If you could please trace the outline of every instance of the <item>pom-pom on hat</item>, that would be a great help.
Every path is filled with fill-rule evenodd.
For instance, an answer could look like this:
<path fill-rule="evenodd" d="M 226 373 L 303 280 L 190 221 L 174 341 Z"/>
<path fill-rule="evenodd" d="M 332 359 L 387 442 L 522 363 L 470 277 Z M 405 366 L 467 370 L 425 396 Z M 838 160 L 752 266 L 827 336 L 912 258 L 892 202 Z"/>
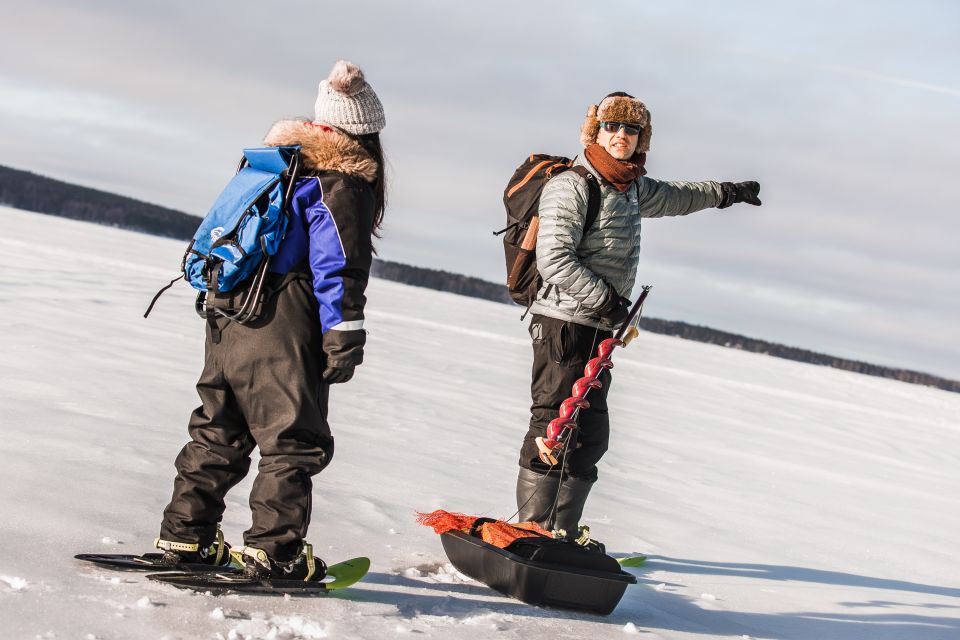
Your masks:
<path fill-rule="evenodd" d="M 378 97 L 364 77 L 362 70 L 355 65 L 344 60 L 339 60 L 334 66 L 328 78 L 320 82 L 315 108 L 315 122 L 327 124 L 354 135 L 361 135 L 374 133 L 383 129 L 386 123 L 383 107 Z"/>
<path fill-rule="evenodd" d="M 643 102 L 624 92 L 614 92 L 605 97 L 598 105 L 590 105 L 585 120 L 581 128 L 581 142 L 585 147 L 596 142 L 600 128 L 600 122 L 623 122 L 641 127 L 638 144 L 635 156 L 648 151 L 652 132 L 650 114 Z"/>

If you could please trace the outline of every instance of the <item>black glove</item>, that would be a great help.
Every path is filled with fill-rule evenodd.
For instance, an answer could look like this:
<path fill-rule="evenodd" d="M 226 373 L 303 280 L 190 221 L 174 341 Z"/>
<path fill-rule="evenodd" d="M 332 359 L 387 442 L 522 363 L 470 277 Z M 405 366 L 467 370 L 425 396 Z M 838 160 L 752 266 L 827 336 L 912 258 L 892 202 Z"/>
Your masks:
<path fill-rule="evenodd" d="M 599 310 L 600 319 L 610 326 L 616 327 L 622 324 L 626 319 L 629 314 L 631 303 L 629 299 L 622 297 L 610 286 L 610 297 L 607 303 Z"/>
<path fill-rule="evenodd" d="M 716 206 L 721 209 L 726 208 L 736 203 L 745 202 L 757 206 L 762 204 L 758 196 L 760 189 L 759 183 L 754 181 L 738 182 L 739 183 L 721 182 L 722 195 L 720 204 Z"/>
<path fill-rule="evenodd" d="M 351 379 L 354 373 L 354 367 L 351 366 L 347 367 L 327 367 L 322 374 L 322 379 L 325 384 L 332 384 L 345 383 Z"/>

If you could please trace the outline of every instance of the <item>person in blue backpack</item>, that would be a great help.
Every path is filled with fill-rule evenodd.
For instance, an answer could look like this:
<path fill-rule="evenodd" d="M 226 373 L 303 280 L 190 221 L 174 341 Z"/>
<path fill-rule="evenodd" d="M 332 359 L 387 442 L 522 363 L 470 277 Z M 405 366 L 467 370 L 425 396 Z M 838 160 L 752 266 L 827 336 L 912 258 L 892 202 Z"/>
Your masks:
<path fill-rule="evenodd" d="M 312 477 L 330 464 L 335 444 L 327 420 L 330 385 L 349 381 L 363 359 L 365 290 L 372 262 L 373 240 L 382 224 L 385 204 L 384 160 L 379 134 L 386 124 L 382 104 L 358 67 L 341 59 L 320 86 L 313 120 L 282 120 L 274 124 L 264 140 L 267 146 L 300 145 L 301 171 L 292 191 L 287 232 L 269 267 L 268 292 L 257 320 L 243 324 L 219 316 L 208 322 L 204 368 L 196 387 L 202 402 L 189 419 L 190 440 L 177 457 L 173 496 L 165 511 L 157 544 L 166 564 L 239 562 L 250 577 L 321 580 L 326 567 L 305 541 L 311 513 Z M 253 524 L 244 534 L 244 546 L 230 549 L 219 530 L 227 492 L 248 474 L 253 447 L 259 447 L 261 459 L 249 498 Z"/>

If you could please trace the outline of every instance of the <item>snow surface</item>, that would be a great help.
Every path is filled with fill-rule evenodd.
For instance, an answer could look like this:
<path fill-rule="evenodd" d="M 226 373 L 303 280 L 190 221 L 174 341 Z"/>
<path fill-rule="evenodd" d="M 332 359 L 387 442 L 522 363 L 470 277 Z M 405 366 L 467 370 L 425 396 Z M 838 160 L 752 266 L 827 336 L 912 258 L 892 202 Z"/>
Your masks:
<path fill-rule="evenodd" d="M 114 573 L 72 560 L 77 552 L 140 552 L 149 550 L 171 490 L 174 457 L 184 442 L 202 359 L 202 323 L 192 312 L 192 292 L 182 283 L 163 296 L 148 321 L 140 317 L 155 289 L 176 275 L 184 243 L 0 207 L 0 638 L 307 640 L 326 638 L 735 638 L 914 640 L 960 638 L 960 395 L 646 333 L 617 356 L 611 403 L 614 437 L 584 519 L 614 554 L 650 554 L 616 611 L 607 618 L 533 607 L 505 597 L 458 573 L 446 560 L 436 535 L 414 522 L 414 511 L 441 508 L 502 517 L 512 514 L 517 451 L 527 418 L 530 348 L 517 308 L 374 279 L 369 288 L 367 356 L 353 382 L 333 388 L 330 420 L 337 439 L 337 458 L 316 482 L 310 540 L 328 561 L 368 554 L 372 573 L 357 587 L 322 598 L 214 596 L 179 591 L 129 573 Z M 229 495 L 224 527 L 228 539 L 238 543 L 250 519 L 245 497 L 252 475 Z M 656 315 L 656 288 L 647 308 Z"/>

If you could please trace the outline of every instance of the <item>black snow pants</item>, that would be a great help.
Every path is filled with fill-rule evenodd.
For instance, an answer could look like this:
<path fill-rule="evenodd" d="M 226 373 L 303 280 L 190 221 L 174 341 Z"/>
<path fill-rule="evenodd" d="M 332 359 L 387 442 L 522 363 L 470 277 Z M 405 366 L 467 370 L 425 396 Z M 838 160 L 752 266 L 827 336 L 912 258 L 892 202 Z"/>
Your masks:
<path fill-rule="evenodd" d="M 596 355 L 596 348 L 602 340 L 613 337 L 610 331 L 534 314 L 529 328 L 533 349 L 533 363 L 531 388 L 532 402 L 529 428 L 522 445 L 519 465 L 540 473 L 560 474 L 560 464 L 553 469 L 539 460 L 535 438 L 545 436 L 548 423 L 558 416 L 561 403 L 570 396 L 574 382 L 583 376 L 586 363 Z M 587 397 L 591 408 L 579 412 L 575 446 L 566 453 L 564 474 L 590 482 L 597 480 L 597 463 L 608 449 L 609 433 L 609 420 L 607 408 L 607 396 L 612 378 L 609 369 L 601 372 L 602 389 L 591 390 Z"/>
<path fill-rule="evenodd" d="M 277 561 L 292 559 L 299 551 L 311 517 L 312 476 L 324 469 L 334 454 L 334 441 L 326 419 L 329 387 L 320 380 L 325 361 L 317 305 L 308 279 L 296 278 L 286 283 L 267 301 L 262 319 L 245 326 L 220 318 L 207 326 L 204 367 L 196 388 L 203 404 L 192 413 L 188 427 L 191 439 L 177 456 L 173 497 L 164 514 L 160 537 L 166 540 L 210 544 L 225 508 L 224 495 L 248 474 L 252 449 L 259 447 L 261 459 L 249 499 L 253 524 L 244 534 L 244 544 L 260 548 Z"/>

